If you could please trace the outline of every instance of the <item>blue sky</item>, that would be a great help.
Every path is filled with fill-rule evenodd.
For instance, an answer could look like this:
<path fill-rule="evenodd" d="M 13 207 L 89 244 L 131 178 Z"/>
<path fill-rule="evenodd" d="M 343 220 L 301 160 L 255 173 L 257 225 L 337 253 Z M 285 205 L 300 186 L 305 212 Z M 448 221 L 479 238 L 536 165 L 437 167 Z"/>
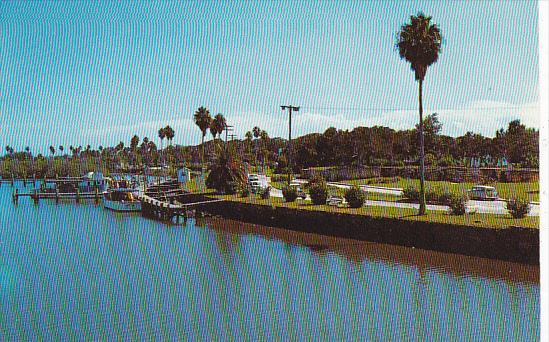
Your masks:
<path fill-rule="evenodd" d="M 207 106 L 212 114 L 223 113 L 240 137 L 257 124 L 272 136 L 287 136 L 287 114 L 280 111 L 282 103 L 303 106 L 294 119 L 294 135 L 323 131 L 330 126 L 346 129 L 358 126 L 385 125 L 396 129 L 411 128 L 417 121 L 417 85 L 408 64 L 400 59 L 394 45 L 399 27 L 420 10 L 432 16 L 445 38 L 439 62 L 428 70 L 424 90 L 424 103 L 427 113 L 438 112 L 444 126 L 443 133 L 458 136 L 469 130 L 491 136 L 512 119 L 519 118 L 529 126 L 538 127 L 538 3 L 533 1 L 471 2 L 310 2 L 189 2 L 159 3 L 81 2 L 77 3 L 0 2 L 0 108 L 2 132 L 0 146 L 10 145 L 19 150 L 28 145 L 35 151 L 45 152 L 49 145 L 113 145 L 120 141 L 127 143 L 134 133 L 157 140 L 157 130 L 169 123 L 176 131 L 175 144 L 196 144 L 201 134 L 192 122 L 192 114 L 201 105 Z"/>

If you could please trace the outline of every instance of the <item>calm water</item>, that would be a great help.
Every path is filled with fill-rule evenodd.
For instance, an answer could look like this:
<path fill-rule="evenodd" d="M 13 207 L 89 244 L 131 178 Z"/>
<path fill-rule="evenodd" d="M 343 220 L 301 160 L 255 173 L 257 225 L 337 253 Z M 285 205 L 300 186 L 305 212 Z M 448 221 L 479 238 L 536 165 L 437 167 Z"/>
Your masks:
<path fill-rule="evenodd" d="M 537 340 L 539 335 L 539 268 L 511 263 L 305 234 L 217 219 L 189 221 L 186 226 L 171 226 L 134 215 L 112 213 L 91 202 L 79 204 L 41 201 L 37 206 L 27 197 L 14 206 L 11 201 L 12 188 L 4 183 L 0 191 L 0 340 L 43 339 L 83 340 L 165 338 L 184 337 L 191 340 L 323 339 L 388 340 L 515 340 L 520 341 Z"/>

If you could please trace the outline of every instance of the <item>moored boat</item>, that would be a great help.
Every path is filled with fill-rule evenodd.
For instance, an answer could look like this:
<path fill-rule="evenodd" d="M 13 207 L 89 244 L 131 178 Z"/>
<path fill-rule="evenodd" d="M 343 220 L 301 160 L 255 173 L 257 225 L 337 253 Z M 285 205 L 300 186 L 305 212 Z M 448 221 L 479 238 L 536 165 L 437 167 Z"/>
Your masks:
<path fill-rule="evenodd" d="M 141 211 L 141 202 L 137 197 L 138 191 L 134 189 L 128 187 L 128 182 L 124 180 L 122 181 L 116 181 L 112 184 L 110 189 L 104 193 L 103 200 L 104 207 L 115 211 L 126 212 L 132 212 Z"/>
<path fill-rule="evenodd" d="M 110 209 L 115 211 L 130 212 L 141 211 L 141 202 L 136 198 L 134 190 L 130 189 L 112 189 L 104 193 L 103 202 L 105 208 Z"/>

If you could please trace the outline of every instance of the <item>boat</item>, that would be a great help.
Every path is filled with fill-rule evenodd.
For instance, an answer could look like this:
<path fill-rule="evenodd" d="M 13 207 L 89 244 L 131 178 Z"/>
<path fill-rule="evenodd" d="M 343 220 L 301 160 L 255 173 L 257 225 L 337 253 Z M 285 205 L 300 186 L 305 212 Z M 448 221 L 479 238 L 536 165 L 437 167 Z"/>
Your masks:
<path fill-rule="evenodd" d="M 113 181 L 110 189 L 103 193 L 103 204 L 105 208 L 115 211 L 124 212 L 136 212 L 141 211 L 141 201 L 137 198 L 138 194 L 138 190 L 129 187 L 127 180 L 122 180 L 118 181 Z"/>
<path fill-rule="evenodd" d="M 40 192 L 45 193 L 69 193 L 76 194 L 77 192 L 84 193 L 94 193 L 98 192 L 101 193 L 106 191 L 109 178 L 103 176 L 102 172 L 88 172 L 87 174 L 81 177 L 66 177 L 51 179 L 45 179 L 40 188 Z"/>

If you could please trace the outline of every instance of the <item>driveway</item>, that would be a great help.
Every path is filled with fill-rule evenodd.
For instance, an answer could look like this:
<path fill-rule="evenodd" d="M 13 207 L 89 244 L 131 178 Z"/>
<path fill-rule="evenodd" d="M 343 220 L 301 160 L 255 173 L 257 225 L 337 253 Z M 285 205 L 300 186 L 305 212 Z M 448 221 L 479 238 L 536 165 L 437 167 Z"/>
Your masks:
<path fill-rule="evenodd" d="M 495 214 L 505 215 L 509 213 L 505 207 L 505 200 L 487 201 L 469 200 L 466 207 L 467 212 L 471 212 Z M 366 200 L 364 205 L 404 208 L 419 208 L 419 204 L 413 203 L 407 203 L 387 201 L 382 201 Z M 365 185 L 361 185 L 360 187 L 363 191 L 397 195 L 402 196 L 402 189 L 396 188 L 391 188 Z M 539 203 L 531 203 L 528 216 L 540 216 L 540 207 Z M 351 187 L 351 185 L 337 182 L 328 182 L 326 185 L 343 189 L 347 189 Z M 434 210 L 447 211 L 450 207 L 442 205 L 427 205 L 427 210 Z M 277 189 L 274 190 L 277 190 L 276 195 L 273 195 L 273 189 L 270 194 L 275 197 L 283 197 L 281 191 Z M 307 180 L 299 179 L 295 179 L 294 182 L 303 184 L 307 183 Z"/>

